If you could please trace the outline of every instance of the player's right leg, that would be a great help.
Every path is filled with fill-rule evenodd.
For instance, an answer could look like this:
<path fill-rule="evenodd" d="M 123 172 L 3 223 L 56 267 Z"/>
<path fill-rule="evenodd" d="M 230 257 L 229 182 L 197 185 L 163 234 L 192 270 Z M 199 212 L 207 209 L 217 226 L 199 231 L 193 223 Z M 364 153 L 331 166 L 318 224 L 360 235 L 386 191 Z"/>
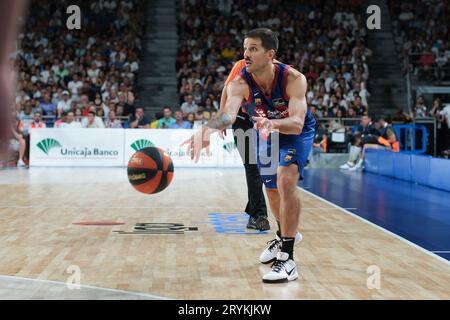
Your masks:
<path fill-rule="evenodd" d="M 267 175 L 262 177 L 263 181 L 266 185 L 266 193 L 269 200 L 269 205 L 272 213 L 278 224 L 278 229 L 273 240 L 268 241 L 266 248 L 262 252 L 259 259 L 262 264 L 268 264 L 276 260 L 278 252 L 280 252 L 282 243 L 282 239 L 280 221 L 281 221 L 280 206 L 280 196 L 278 191 L 276 187 L 276 175 L 268 177 Z M 295 238 L 295 244 L 301 243 L 302 237 L 301 233 L 297 231 Z"/>

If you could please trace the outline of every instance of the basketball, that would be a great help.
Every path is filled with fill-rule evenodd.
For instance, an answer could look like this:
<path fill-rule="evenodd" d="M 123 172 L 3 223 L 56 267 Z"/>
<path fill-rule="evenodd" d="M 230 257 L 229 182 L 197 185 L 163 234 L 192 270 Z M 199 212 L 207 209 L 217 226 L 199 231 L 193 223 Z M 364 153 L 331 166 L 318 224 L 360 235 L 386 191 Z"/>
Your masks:
<path fill-rule="evenodd" d="M 128 172 L 128 178 L 132 186 L 138 191 L 147 194 L 155 194 L 161 192 L 169 186 L 173 178 L 174 169 L 172 160 L 168 154 L 162 149 L 154 147 L 149 147 L 138 151 L 131 157 L 128 163 L 127 174 Z"/>

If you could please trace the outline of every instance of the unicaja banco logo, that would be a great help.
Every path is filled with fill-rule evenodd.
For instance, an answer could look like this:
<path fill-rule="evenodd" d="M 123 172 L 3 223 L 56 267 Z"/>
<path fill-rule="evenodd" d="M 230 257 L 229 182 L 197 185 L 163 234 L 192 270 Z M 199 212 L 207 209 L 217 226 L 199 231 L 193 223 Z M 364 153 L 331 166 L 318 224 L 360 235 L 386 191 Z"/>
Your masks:
<path fill-rule="evenodd" d="M 137 152 L 138 151 L 148 147 L 154 147 L 154 144 L 150 141 L 145 139 L 141 139 L 136 141 L 131 144 L 131 148 Z"/>
<path fill-rule="evenodd" d="M 236 149 L 236 146 L 234 142 L 230 142 L 228 143 L 227 143 L 223 145 L 223 149 L 227 151 L 228 153 L 232 153 L 232 151 Z"/>
<path fill-rule="evenodd" d="M 37 147 L 47 155 L 48 155 L 51 149 L 56 148 L 62 148 L 62 146 L 57 140 L 50 138 L 48 138 L 41 141 L 37 144 Z"/>

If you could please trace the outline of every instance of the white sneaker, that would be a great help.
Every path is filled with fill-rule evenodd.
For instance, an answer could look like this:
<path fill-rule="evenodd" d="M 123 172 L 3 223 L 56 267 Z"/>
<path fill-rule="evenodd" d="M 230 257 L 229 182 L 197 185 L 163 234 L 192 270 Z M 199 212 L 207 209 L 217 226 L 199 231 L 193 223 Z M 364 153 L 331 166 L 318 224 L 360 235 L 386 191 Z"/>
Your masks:
<path fill-rule="evenodd" d="M 356 165 L 352 167 L 347 170 L 352 172 L 355 171 L 361 171 L 363 170 L 363 166 L 356 166 Z"/>
<path fill-rule="evenodd" d="M 276 260 L 277 256 L 281 249 L 282 243 L 282 239 L 278 237 L 276 233 L 276 238 L 266 243 L 269 245 L 264 249 L 259 258 L 260 262 L 264 264 L 268 264 Z M 302 240 L 302 235 L 301 233 L 297 231 L 295 238 L 295 245 L 299 244 Z"/>
<path fill-rule="evenodd" d="M 355 164 L 357 165 L 355 165 L 348 170 L 350 171 L 359 171 L 363 170 L 363 167 L 364 161 L 365 160 L 361 159 Z"/>
<path fill-rule="evenodd" d="M 353 167 L 352 163 L 349 162 L 345 163 L 346 164 L 340 166 L 339 168 L 344 170 L 348 170 Z"/>
<path fill-rule="evenodd" d="M 272 267 L 271 271 L 263 276 L 262 281 L 265 283 L 281 283 L 296 280 L 298 277 L 297 267 L 293 259 L 289 259 L 289 254 L 284 252 L 278 252 L 276 259 Z"/>
<path fill-rule="evenodd" d="M 23 160 L 19 159 L 17 163 L 17 167 L 26 167 L 26 165 Z"/>

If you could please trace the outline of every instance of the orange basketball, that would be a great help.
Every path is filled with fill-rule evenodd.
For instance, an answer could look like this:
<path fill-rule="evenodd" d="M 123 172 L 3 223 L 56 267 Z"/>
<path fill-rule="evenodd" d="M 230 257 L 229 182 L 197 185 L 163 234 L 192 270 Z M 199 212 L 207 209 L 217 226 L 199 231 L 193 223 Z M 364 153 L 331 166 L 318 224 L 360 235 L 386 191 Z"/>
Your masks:
<path fill-rule="evenodd" d="M 154 147 L 149 147 L 138 151 L 131 157 L 128 163 L 128 179 L 133 187 L 140 192 L 148 194 L 154 194 L 162 191 L 169 186 L 173 178 L 174 170 L 173 162 L 168 154 L 162 149 Z"/>

